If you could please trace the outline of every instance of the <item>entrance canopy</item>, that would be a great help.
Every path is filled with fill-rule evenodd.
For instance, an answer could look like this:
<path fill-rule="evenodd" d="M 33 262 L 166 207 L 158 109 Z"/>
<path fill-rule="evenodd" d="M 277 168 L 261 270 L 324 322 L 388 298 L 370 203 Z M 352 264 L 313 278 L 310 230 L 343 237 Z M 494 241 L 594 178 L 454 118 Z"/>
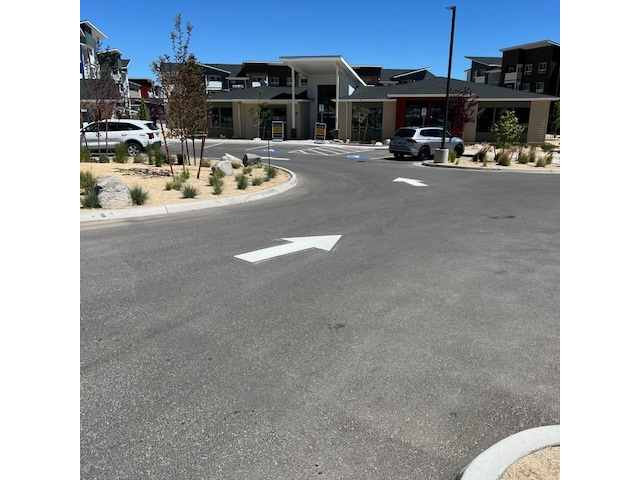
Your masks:
<path fill-rule="evenodd" d="M 342 56 L 294 56 L 290 57 L 279 57 L 284 64 L 289 66 L 296 71 L 309 78 L 319 75 L 336 75 L 336 68 L 342 73 L 354 80 L 357 85 L 362 86 L 367 85 L 345 60 Z"/>

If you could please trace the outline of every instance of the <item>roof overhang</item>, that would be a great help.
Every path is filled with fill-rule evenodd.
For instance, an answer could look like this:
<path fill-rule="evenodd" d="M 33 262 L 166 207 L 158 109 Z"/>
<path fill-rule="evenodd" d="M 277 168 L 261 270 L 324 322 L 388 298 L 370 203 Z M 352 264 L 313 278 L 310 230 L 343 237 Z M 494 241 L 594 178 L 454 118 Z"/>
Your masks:
<path fill-rule="evenodd" d="M 81 20 L 80 25 L 85 24 L 87 24 L 91 29 L 93 33 L 92 36 L 97 39 L 105 39 L 108 37 L 103 33 L 89 21 L 82 21 Z"/>
<path fill-rule="evenodd" d="M 198 62 L 198 64 L 204 67 L 212 69 L 225 73 L 229 74 L 232 73 L 228 71 L 218 67 L 216 67 L 212 65 L 207 64 Z"/>
<path fill-rule="evenodd" d="M 500 49 L 501 52 L 512 50 L 517 50 L 519 49 L 526 50 L 543 47 L 548 46 L 560 46 L 560 44 L 553 42 L 549 40 L 545 40 L 521 45 Z"/>
<path fill-rule="evenodd" d="M 341 72 L 345 73 L 354 80 L 361 86 L 366 86 L 366 83 L 341 56 L 295 56 L 291 57 L 280 57 L 281 61 L 303 75 L 308 78 L 318 75 L 334 75 L 336 72 L 336 68 Z"/>
<path fill-rule="evenodd" d="M 429 67 L 425 67 L 423 68 L 395 75 L 390 78 L 398 78 L 404 76 L 413 74 L 424 71 L 427 71 Z"/>

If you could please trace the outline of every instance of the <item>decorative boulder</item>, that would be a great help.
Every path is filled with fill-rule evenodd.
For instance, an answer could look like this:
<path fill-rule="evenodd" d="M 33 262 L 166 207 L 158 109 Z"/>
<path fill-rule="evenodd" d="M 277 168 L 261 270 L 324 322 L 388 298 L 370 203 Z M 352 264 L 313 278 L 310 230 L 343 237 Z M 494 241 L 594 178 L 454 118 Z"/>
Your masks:
<path fill-rule="evenodd" d="M 242 162 L 245 167 L 256 164 L 261 163 L 262 163 L 262 158 L 258 155 L 250 153 L 245 153 Z"/>
<path fill-rule="evenodd" d="M 228 161 L 231 163 L 238 163 L 238 164 L 242 163 L 242 160 L 240 159 L 239 158 L 227 153 L 226 153 L 222 156 L 221 160 L 224 161 Z"/>
<path fill-rule="evenodd" d="M 234 175 L 234 171 L 232 166 L 232 162 L 228 160 L 220 160 L 212 167 L 212 171 L 215 173 L 216 171 L 220 170 L 224 172 L 225 176 L 232 176 Z"/>
<path fill-rule="evenodd" d="M 119 208 L 128 207 L 133 205 L 131 194 L 128 186 L 115 176 L 104 176 L 97 180 L 96 185 L 98 202 L 102 208 Z"/>

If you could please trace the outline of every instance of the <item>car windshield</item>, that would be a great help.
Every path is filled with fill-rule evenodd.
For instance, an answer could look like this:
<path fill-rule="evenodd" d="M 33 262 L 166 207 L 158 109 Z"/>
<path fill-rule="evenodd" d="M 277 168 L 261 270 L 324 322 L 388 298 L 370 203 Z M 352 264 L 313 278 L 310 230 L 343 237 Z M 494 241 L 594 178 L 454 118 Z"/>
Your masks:
<path fill-rule="evenodd" d="M 150 122 L 145 124 L 146 127 L 152 130 L 158 130 L 158 128 L 154 123 Z"/>
<path fill-rule="evenodd" d="M 414 136 L 416 130 L 407 128 L 400 128 L 394 135 L 394 136 L 399 137 L 410 137 Z"/>

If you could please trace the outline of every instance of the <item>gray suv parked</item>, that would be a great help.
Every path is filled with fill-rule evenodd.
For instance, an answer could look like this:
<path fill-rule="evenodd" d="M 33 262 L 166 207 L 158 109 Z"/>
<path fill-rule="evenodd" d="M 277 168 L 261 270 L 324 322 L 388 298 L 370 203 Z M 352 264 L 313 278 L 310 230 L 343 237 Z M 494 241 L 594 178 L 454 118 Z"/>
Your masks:
<path fill-rule="evenodd" d="M 418 157 L 422 160 L 427 160 L 432 156 L 435 150 L 441 146 L 443 129 L 442 127 L 402 127 L 391 137 L 389 151 L 393 154 L 395 158 L 402 158 L 406 154 Z M 457 158 L 464 154 L 465 146 L 463 140 L 458 137 L 454 137 L 448 132 L 446 132 L 445 141 L 445 148 L 456 151 Z"/>

